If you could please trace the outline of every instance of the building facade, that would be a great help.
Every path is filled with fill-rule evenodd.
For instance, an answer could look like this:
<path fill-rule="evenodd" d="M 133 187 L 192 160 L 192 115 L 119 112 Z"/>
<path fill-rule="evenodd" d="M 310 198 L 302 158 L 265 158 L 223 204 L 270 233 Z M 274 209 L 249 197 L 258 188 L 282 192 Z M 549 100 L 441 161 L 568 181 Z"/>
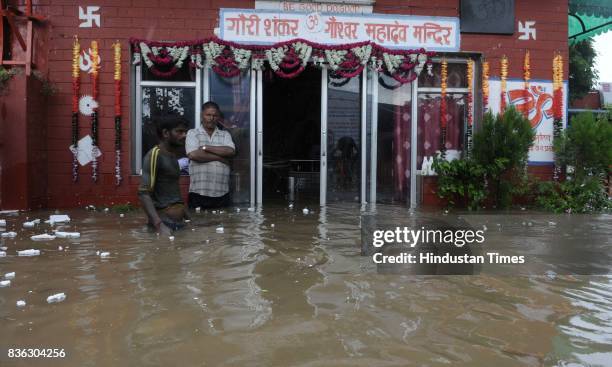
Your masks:
<path fill-rule="evenodd" d="M 220 104 L 223 114 L 222 127 L 230 131 L 238 152 L 232 163 L 231 190 L 235 205 L 248 205 L 289 200 L 317 202 L 381 202 L 411 206 L 436 204 L 435 176 L 430 176 L 426 161 L 444 146 L 448 158 L 460 157 L 467 148 L 469 127 L 477 128 L 485 108 L 497 112 L 505 104 L 522 105 L 537 132 L 529 169 L 544 177 L 552 175 L 552 100 L 553 58 L 557 55 L 568 60 L 567 1 L 534 2 L 526 0 L 500 1 L 421 0 L 405 1 L 380 0 L 365 4 L 263 2 L 228 0 L 148 0 L 52 1 L 13 2 L 21 14 L 15 30 L 4 32 L 3 63 L 6 70 L 18 69 L 3 88 L 0 98 L 0 207 L 4 209 L 58 208 L 135 202 L 142 157 L 156 142 L 153 123 L 157 115 L 182 115 L 194 125 L 199 121 L 200 105 L 210 99 Z M 447 27 L 452 36 L 432 46 L 419 50 L 406 39 L 417 37 L 417 29 L 433 23 Z M 273 57 L 265 53 L 276 40 L 287 46 L 279 62 L 296 61 L 290 77 L 269 66 Z M 395 65 L 411 80 L 392 72 L 389 57 L 398 54 L 414 62 Z M 350 63 L 345 56 L 362 57 L 354 48 L 372 44 L 363 63 Z M 306 33 L 276 21 L 299 19 L 314 32 Z M 372 24 L 396 25 L 398 33 L 379 35 Z M 354 74 L 336 72 L 331 55 L 337 55 Z M 249 50 L 251 59 L 237 72 L 231 68 L 246 57 L 237 50 Z M 288 39 L 304 38 L 306 57 Z M 79 88 L 75 91 L 75 46 L 77 51 Z M 27 35 L 25 51 L 16 33 Z M 70 148 L 76 140 L 80 163 Z M 223 52 L 229 52 L 227 68 L 222 66 Z M 256 55 L 261 56 L 262 67 L 254 68 Z M 92 155 L 91 138 L 101 154 Z M 360 38 L 358 27 L 363 27 L 366 39 Z M 24 66 L 9 62 L 25 59 Z M 180 181 L 186 190 L 188 176 Z M 75 114 L 79 125 L 75 134 Z"/>

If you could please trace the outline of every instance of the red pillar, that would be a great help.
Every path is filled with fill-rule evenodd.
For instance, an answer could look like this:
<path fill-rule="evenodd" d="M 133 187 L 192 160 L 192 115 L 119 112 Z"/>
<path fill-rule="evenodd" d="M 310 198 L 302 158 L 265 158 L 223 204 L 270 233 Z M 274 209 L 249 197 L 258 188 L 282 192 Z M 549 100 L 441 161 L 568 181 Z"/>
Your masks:
<path fill-rule="evenodd" d="M 24 73 L 20 73 L 9 80 L 7 86 L 0 95 L 0 209 L 33 209 L 45 207 L 46 203 L 47 170 L 46 117 L 46 102 L 44 97 L 41 93 L 41 83 L 34 77 L 27 77 Z"/>

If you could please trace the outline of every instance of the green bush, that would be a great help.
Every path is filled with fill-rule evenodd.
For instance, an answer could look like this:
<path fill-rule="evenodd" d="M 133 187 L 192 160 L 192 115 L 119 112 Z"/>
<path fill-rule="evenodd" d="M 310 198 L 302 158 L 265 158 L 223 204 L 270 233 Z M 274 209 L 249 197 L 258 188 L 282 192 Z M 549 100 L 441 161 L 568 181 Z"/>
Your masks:
<path fill-rule="evenodd" d="M 464 206 L 470 209 L 477 209 L 486 198 L 491 198 L 496 207 L 502 208 L 510 205 L 513 198 L 518 192 L 526 178 L 526 167 L 529 147 L 533 144 L 534 132 L 528 120 L 520 113 L 513 108 L 509 108 L 501 115 L 486 114 L 481 128 L 474 136 L 473 148 L 471 157 L 448 162 L 437 158 L 434 163 L 434 168 L 438 174 L 438 195 L 447 200 L 452 206 Z"/>
<path fill-rule="evenodd" d="M 459 159 L 451 161 L 442 160 L 436 157 L 433 166 L 438 175 L 438 195 L 448 201 L 451 206 L 457 206 L 466 207 L 471 210 L 477 210 L 479 206 L 486 197 L 487 193 L 484 178 L 486 174 L 485 168 L 471 159 Z"/>
<path fill-rule="evenodd" d="M 538 184 L 536 204 L 545 209 L 557 212 L 587 213 L 609 211 L 612 207 L 612 203 L 605 190 L 604 180 L 607 178 L 612 161 L 612 126 L 608 120 L 608 115 L 597 118 L 591 113 L 587 112 L 578 115 L 572 119 L 570 126 L 554 141 L 554 148 L 557 165 L 561 167 L 572 166 L 571 170 L 567 169 L 566 182 L 545 182 Z"/>
<path fill-rule="evenodd" d="M 490 112 L 485 115 L 481 129 L 474 134 L 473 155 L 475 161 L 486 168 L 486 177 L 489 187 L 491 199 L 496 207 L 503 208 L 510 206 L 514 197 L 518 194 L 517 190 L 521 187 L 520 183 L 525 180 L 529 148 L 532 146 L 535 135 L 530 123 L 520 112 L 512 107 L 506 110 L 504 114 L 493 116 Z"/>
<path fill-rule="evenodd" d="M 558 213 L 583 213 L 606 212 L 612 210 L 612 202 L 608 197 L 604 187 L 599 179 L 595 177 L 587 177 L 581 181 L 576 181 L 572 180 L 559 183 L 550 181 L 540 182 L 537 189 L 538 193 L 536 200 L 536 204 L 541 208 Z"/>
<path fill-rule="evenodd" d="M 569 175 L 572 178 L 579 181 L 588 176 L 595 176 L 602 177 L 607 176 L 610 165 L 612 165 L 612 124 L 608 121 L 607 116 L 596 118 L 591 112 L 585 112 L 578 115 L 573 118 L 570 125 L 566 130 L 562 132 L 559 138 L 554 140 L 554 148 L 557 164 L 561 166 L 572 166 L 574 172 Z"/>

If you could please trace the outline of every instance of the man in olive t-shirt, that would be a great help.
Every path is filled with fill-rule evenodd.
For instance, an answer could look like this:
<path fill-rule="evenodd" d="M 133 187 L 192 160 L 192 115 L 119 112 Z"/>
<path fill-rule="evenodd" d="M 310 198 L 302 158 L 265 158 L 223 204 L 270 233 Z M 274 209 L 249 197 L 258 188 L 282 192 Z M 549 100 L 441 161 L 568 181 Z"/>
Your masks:
<path fill-rule="evenodd" d="M 156 120 L 156 127 L 160 143 L 146 154 L 143 160 L 141 183 L 138 190 L 140 200 L 149 220 L 149 224 L 161 233 L 167 235 L 183 226 L 184 220 L 189 218 L 188 214 L 181 195 L 179 183 L 180 173 L 180 168 L 178 161 L 181 149 L 184 145 L 188 126 L 188 122 L 181 117 L 165 117 Z"/>

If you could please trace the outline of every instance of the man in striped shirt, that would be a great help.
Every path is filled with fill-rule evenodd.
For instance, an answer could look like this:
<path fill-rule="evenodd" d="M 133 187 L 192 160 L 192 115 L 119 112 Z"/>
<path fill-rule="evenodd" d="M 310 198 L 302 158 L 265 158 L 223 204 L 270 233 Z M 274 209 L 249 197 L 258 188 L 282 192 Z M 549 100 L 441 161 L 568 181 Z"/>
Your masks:
<path fill-rule="evenodd" d="M 191 161 L 189 165 L 190 183 L 188 202 L 189 208 L 214 208 L 226 206 L 230 204 L 229 190 L 230 160 L 235 154 L 235 147 L 229 131 L 220 130 L 217 126 L 221 113 L 218 105 L 213 102 L 207 102 L 202 105 L 201 124 L 194 129 L 188 131 L 185 145 L 187 155 Z"/>

